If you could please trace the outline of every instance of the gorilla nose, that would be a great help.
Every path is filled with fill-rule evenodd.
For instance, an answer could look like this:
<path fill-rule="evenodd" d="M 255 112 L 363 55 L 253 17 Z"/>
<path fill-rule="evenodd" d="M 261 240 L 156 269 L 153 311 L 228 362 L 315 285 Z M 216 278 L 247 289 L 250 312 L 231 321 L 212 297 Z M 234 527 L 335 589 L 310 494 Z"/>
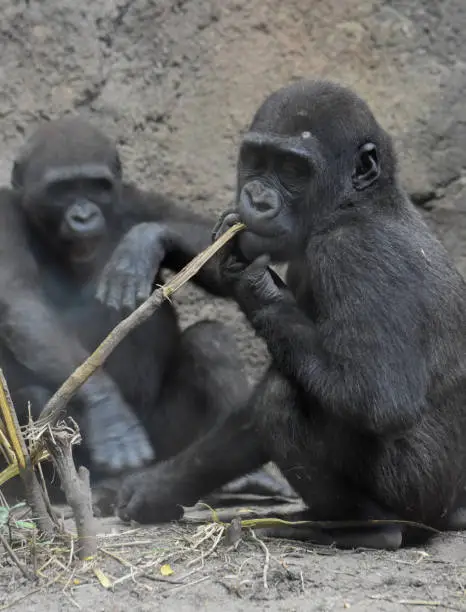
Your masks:
<path fill-rule="evenodd" d="M 101 229 L 100 228 L 102 223 L 102 215 L 99 208 L 93 202 L 84 202 L 80 201 L 73 204 L 68 210 L 66 216 L 66 221 L 73 232 L 78 233 L 84 233 L 95 232 Z"/>
<path fill-rule="evenodd" d="M 245 194 L 247 198 L 250 210 L 252 215 L 265 219 L 270 219 L 277 215 L 280 209 L 280 201 L 276 191 L 273 189 L 264 185 L 258 181 L 253 181 L 244 187 Z"/>
<path fill-rule="evenodd" d="M 90 221 L 92 221 L 92 218 L 96 216 L 95 212 L 93 211 L 73 211 L 70 215 L 70 220 L 73 222 L 77 224 L 86 224 Z"/>
<path fill-rule="evenodd" d="M 84 230 L 88 231 L 93 229 L 98 226 L 99 217 L 95 211 L 84 212 L 80 212 L 74 211 L 69 215 L 68 219 L 71 226 L 76 230 Z"/>

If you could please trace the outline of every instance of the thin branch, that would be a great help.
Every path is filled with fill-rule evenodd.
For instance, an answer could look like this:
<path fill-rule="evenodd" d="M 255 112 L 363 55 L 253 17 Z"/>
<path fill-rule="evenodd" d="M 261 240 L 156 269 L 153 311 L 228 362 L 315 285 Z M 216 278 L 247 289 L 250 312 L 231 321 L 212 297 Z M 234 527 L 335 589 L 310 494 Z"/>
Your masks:
<path fill-rule="evenodd" d="M 10 546 L 5 536 L 0 532 L 0 540 L 4 547 L 7 553 L 26 579 L 30 580 L 35 578 L 35 576 L 29 572 L 25 566 L 21 562 L 15 552 Z"/>
<path fill-rule="evenodd" d="M 98 347 L 70 376 L 61 386 L 48 402 L 42 412 L 37 422 L 37 426 L 56 423 L 64 411 L 66 406 L 76 392 L 97 369 L 102 366 L 112 352 L 131 331 L 150 318 L 163 301 L 167 299 L 193 277 L 212 256 L 240 231 L 244 229 L 245 225 L 241 223 L 237 223 L 224 233 L 220 238 L 190 261 L 187 265 L 168 282 L 154 291 L 149 298 L 127 317 L 120 322 L 110 333 Z"/>
<path fill-rule="evenodd" d="M 267 579 L 270 562 L 270 553 L 268 548 L 262 540 L 258 537 L 252 529 L 250 531 L 251 535 L 255 541 L 259 544 L 259 546 L 263 549 L 265 558 L 264 562 L 263 573 L 263 583 L 264 589 L 268 590 L 268 583 Z"/>

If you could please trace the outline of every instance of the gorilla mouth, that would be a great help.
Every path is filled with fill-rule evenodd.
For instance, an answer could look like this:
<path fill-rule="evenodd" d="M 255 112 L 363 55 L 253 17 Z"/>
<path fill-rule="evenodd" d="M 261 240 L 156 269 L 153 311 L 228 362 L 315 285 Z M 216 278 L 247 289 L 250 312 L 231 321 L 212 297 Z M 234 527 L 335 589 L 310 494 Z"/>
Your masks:
<path fill-rule="evenodd" d="M 69 250 L 69 256 L 70 260 L 74 263 L 81 264 L 89 263 L 95 259 L 100 241 L 98 238 L 90 238 L 86 240 L 81 240 L 77 242 L 71 244 Z"/>
<path fill-rule="evenodd" d="M 239 247 L 244 257 L 251 261 L 257 257 L 264 254 L 269 254 L 273 257 L 280 244 L 280 241 L 273 237 L 260 235 L 247 229 L 243 232 L 241 232 L 238 238 Z"/>

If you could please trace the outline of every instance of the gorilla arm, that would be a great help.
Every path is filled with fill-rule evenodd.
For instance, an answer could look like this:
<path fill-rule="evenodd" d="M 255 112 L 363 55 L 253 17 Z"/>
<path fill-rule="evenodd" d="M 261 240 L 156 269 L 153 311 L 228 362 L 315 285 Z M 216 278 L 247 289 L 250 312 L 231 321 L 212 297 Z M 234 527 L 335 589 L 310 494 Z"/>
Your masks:
<path fill-rule="evenodd" d="M 55 315 L 42 297 L 39 270 L 27 244 L 22 227 L 22 221 L 13 194 L 7 190 L 0 190 L 0 260 L 2 264 L 0 268 L 0 338 L 17 362 L 29 370 L 47 389 L 54 390 L 88 357 L 88 353 L 60 324 L 59 316 Z M 91 453 L 95 462 L 111 470 L 139 466 L 152 458 L 153 452 L 143 430 L 130 408 L 122 398 L 116 384 L 100 369 L 76 393 L 77 404 L 83 410 L 86 432 Z"/>
<path fill-rule="evenodd" d="M 160 267 L 164 266 L 176 272 L 180 270 L 200 252 L 211 244 L 213 222 L 200 215 L 181 207 L 163 196 L 154 193 L 138 191 L 134 186 L 124 186 L 122 208 L 129 206 L 129 210 L 123 210 L 122 215 L 124 226 L 130 226 L 119 242 L 101 274 L 96 294 L 98 300 L 115 309 L 125 308 L 133 311 L 137 305 L 149 297 Z M 217 267 L 208 261 L 193 279 L 201 288 L 215 295 L 223 297 L 227 295 L 218 273 Z"/>
<path fill-rule="evenodd" d="M 407 429 L 420 417 L 426 390 L 423 367 L 411 368 L 409 362 L 416 350 L 416 364 L 424 363 L 421 347 L 412 347 L 412 353 L 398 352 L 394 336 L 405 332 L 402 326 L 413 318 L 399 316 L 393 325 L 387 327 L 385 311 L 377 313 L 371 298 L 371 288 L 360 287 L 360 292 L 367 299 L 357 303 L 358 313 L 352 313 L 350 326 L 345 320 L 345 313 L 355 307 L 348 300 L 343 305 L 340 313 L 333 315 L 338 324 L 338 337 L 326 338 L 322 329 L 318 328 L 299 306 L 292 294 L 266 265 L 265 257 L 260 257 L 251 263 L 236 258 L 235 240 L 224 247 L 221 273 L 225 283 L 229 284 L 236 300 L 258 335 L 264 339 L 276 366 L 282 374 L 295 381 L 310 398 L 310 406 L 316 402 L 325 410 L 361 429 L 378 434 L 398 432 Z M 401 315 L 404 308 L 413 313 L 415 308 L 410 296 L 395 294 L 391 288 L 385 306 L 392 310 L 390 294 L 396 302 Z M 358 355 L 358 360 L 339 355 L 342 346 L 352 346 L 352 355 Z M 371 334 L 365 333 L 369 317 L 366 308 L 371 312 Z M 345 252 L 346 265 L 351 267 L 351 253 Z M 390 368 L 383 368 L 382 363 L 390 363 Z M 336 305 L 338 301 L 336 295 L 331 301 Z M 388 350 L 394 353 L 387 358 Z M 352 262 L 355 266 L 361 263 L 357 261 Z M 358 282 L 355 275 L 353 285 Z"/>

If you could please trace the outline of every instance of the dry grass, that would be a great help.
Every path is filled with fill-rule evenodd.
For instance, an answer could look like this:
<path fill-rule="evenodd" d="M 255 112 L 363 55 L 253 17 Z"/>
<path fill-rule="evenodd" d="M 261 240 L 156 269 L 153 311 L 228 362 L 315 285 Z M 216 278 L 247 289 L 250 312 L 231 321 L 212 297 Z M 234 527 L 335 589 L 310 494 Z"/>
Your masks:
<path fill-rule="evenodd" d="M 72 521 L 61 518 L 62 531 L 52 538 L 41 536 L 31 519 L 31 512 L 25 505 L 10 509 L 9 521 L 1 528 L 19 562 L 27 572 L 30 588 L 24 589 L 20 600 L 13 594 L 0 610 L 19 604 L 27 607 L 27 598 L 44 589 L 54 597 L 63 596 L 73 605 L 79 608 L 75 598 L 79 589 L 99 589 L 112 592 L 126 592 L 130 589 L 163 597 L 183 589 L 192 589 L 198 584 L 208 581 L 222 585 L 226 591 L 237 597 L 249 596 L 252 592 L 261 597 L 273 597 L 284 588 L 298 595 L 306 592 L 305 575 L 296 562 L 297 557 L 307 556 L 309 573 L 309 554 L 314 555 L 315 561 L 310 564 L 320 564 L 319 556 L 350 555 L 355 553 L 338 551 L 332 547 L 313 545 L 259 537 L 253 526 L 262 527 L 265 520 L 268 525 L 287 523 L 270 518 L 254 518 L 256 511 L 245 508 L 237 511 L 233 519 L 231 509 L 202 514 L 201 503 L 195 509 L 187 511 L 185 521 L 159 527 L 129 526 L 110 518 L 110 530 L 101 522 L 101 532 L 97 534 L 97 553 L 91 560 L 80 560 L 76 553 L 76 536 Z M 442 605 L 434 599 L 423 596 L 418 599 L 405 597 L 406 605 Z M 5 549 L 0 556 L 0 565 L 10 565 L 13 574 L 20 571 Z M 430 557 L 427 553 L 421 552 L 413 563 L 417 565 Z M 0 500 L 4 508 L 7 502 Z"/>
<path fill-rule="evenodd" d="M 21 566 L 27 570 L 32 588 L 22 597 L 21 601 L 40 590 L 55 585 L 71 600 L 75 589 L 94 583 L 106 590 L 115 590 L 129 582 L 136 583 L 145 590 L 156 591 L 161 594 L 176 589 L 188 588 L 203 581 L 218 577 L 215 572 L 215 564 L 207 565 L 210 558 L 221 561 L 225 570 L 222 574 L 230 575 L 234 568 L 239 582 L 245 568 L 239 566 L 235 568 L 229 555 L 241 544 L 255 543 L 249 556 L 249 564 L 254 560 L 258 567 L 254 572 L 249 568 L 246 580 L 263 577 L 264 588 L 268 588 L 267 575 L 271 557 L 268 552 L 264 563 L 262 550 L 268 551 L 266 545 L 249 529 L 243 532 L 239 540 L 231 545 L 226 537 L 227 525 L 215 522 L 197 525 L 189 521 L 169 527 L 159 540 L 149 530 L 142 527 L 131 528 L 116 532 L 97 535 L 98 554 L 89 561 L 78 561 L 75 552 L 76 535 L 64 529 L 62 533 L 50 539 L 41 538 L 35 526 L 28 529 L 17 527 L 17 515 L 18 509 L 12 509 L 8 526 L 8 539 Z M 13 563 L 6 549 L 0 559 L 0 563 Z M 19 600 L 14 598 L 0 610 L 17 604 Z"/>

